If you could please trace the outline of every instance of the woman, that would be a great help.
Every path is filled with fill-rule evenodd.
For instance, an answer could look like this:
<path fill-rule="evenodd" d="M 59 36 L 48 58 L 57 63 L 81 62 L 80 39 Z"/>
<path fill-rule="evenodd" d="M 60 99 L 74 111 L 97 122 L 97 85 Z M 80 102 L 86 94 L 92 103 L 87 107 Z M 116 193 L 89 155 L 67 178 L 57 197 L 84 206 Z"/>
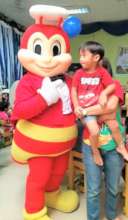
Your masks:
<path fill-rule="evenodd" d="M 117 209 L 119 186 L 120 178 L 122 170 L 124 163 L 122 156 L 116 151 L 116 144 L 112 138 L 111 132 L 107 126 L 104 124 L 100 132 L 100 140 L 101 144 L 100 151 L 102 158 L 103 162 L 103 166 L 96 165 L 93 159 L 91 148 L 89 145 L 89 134 L 87 130 L 88 129 L 84 129 L 83 138 L 83 150 L 84 162 L 86 169 L 87 192 L 87 220 L 100 220 L 100 197 L 101 187 L 102 173 L 104 170 L 105 179 L 104 177 L 105 185 L 105 214 L 108 220 L 120 220 L 120 217 L 118 216 Z M 110 112 L 112 112 L 117 109 L 120 101 L 123 102 L 123 91 L 120 85 L 118 83 L 118 89 L 116 89 L 119 94 L 115 94 L 110 101 L 109 100 L 107 104 L 103 109 L 99 106 L 94 106 L 87 109 L 88 115 L 103 115 L 103 117 Z M 124 130 L 122 126 L 121 121 L 120 113 L 121 112 L 117 111 L 116 118 L 118 122 L 121 133 L 123 134 Z M 104 63 L 101 64 L 104 65 Z"/>

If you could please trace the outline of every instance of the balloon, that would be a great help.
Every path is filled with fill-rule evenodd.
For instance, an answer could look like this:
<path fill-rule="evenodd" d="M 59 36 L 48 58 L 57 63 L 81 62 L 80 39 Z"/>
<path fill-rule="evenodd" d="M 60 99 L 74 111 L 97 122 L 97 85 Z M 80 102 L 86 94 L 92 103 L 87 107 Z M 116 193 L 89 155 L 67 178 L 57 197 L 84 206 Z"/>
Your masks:
<path fill-rule="evenodd" d="M 82 27 L 80 19 L 74 16 L 71 16 L 69 17 L 64 21 L 63 26 L 63 30 L 67 33 L 69 37 L 74 37 L 78 35 L 79 34 L 80 34 Z"/>

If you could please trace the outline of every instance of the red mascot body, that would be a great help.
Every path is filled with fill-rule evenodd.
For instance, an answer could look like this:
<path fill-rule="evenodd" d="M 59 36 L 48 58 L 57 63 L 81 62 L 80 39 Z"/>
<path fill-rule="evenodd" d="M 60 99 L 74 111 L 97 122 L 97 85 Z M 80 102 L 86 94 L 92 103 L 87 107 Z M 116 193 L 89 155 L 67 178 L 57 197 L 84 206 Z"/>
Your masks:
<path fill-rule="evenodd" d="M 21 39 L 21 47 L 18 54 L 18 57 L 21 63 L 28 72 L 23 77 L 20 81 L 16 90 L 16 96 L 12 118 L 13 120 L 17 121 L 12 148 L 12 156 L 17 162 L 24 163 L 28 163 L 29 169 L 29 173 L 27 177 L 25 199 L 24 220 L 51 220 L 47 213 L 47 207 L 51 207 L 64 212 L 71 212 L 77 208 L 79 201 L 76 192 L 69 190 L 65 191 L 61 191 L 60 187 L 65 173 L 68 166 L 69 153 L 75 143 L 77 136 L 77 129 L 75 123 L 75 117 L 73 113 L 70 98 L 71 78 L 65 73 L 72 61 L 70 53 L 69 54 L 70 46 L 69 39 L 67 35 L 60 26 L 61 23 L 64 18 L 59 9 L 59 15 L 54 15 L 56 8 L 50 9 L 42 5 L 37 6 L 32 6 L 29 13 L 36 19 L 36 23 L 28 28 Z"/>

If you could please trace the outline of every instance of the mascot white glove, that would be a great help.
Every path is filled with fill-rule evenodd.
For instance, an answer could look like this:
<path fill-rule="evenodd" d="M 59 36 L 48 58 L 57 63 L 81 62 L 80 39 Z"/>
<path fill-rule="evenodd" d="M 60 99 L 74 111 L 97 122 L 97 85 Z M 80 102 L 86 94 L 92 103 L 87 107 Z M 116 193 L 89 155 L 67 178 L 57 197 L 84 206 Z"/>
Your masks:
<path fill-rule="evenodd" d="M 59 98 L 59 94 L 54 84 L 50 79 L 49 77 L 45 77 L 43 80 L 41 88 L 40 88 L 36 91 L 44 98 L 48 105 L 49 106 L 57 102 Z"/>
<path fill-rule="evenodd" d="M 53 82 L 59 94 L 59 96 L 62 102 L 62 110 L 63 114 L 68 114 L 72 112 L 71 103 L 69 89 L 67 85 L 62 79 L 60 79 L 53 81 Z"/>

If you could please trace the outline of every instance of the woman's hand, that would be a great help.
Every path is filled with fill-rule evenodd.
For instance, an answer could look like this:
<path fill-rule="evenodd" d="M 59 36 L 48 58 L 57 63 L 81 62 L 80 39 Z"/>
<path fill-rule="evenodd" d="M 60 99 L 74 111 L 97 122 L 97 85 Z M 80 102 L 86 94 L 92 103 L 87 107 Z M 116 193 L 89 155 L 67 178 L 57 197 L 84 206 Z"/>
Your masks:
<path fill-rule="evenodd" d="M 107 103 L 107 95 L 103 92 L 102 92 L 99 97 L 99 103 L 101 106 L 105 106 Z"/>

